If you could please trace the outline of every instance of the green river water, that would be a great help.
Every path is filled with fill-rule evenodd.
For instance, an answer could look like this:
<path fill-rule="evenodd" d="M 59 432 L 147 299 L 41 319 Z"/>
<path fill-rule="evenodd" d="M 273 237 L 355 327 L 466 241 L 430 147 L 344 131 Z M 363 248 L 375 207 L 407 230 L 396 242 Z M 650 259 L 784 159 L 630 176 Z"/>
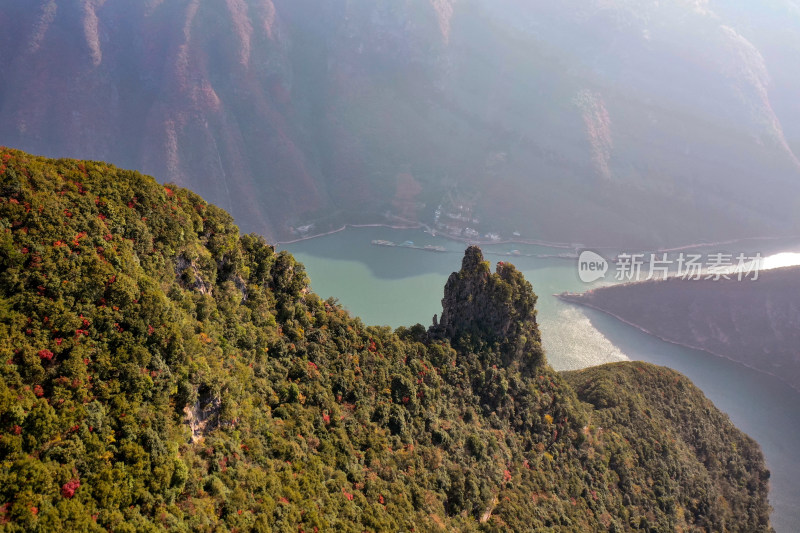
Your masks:
<path fill-rule="evenodd" d="M 593 287 L 578 280 L 576 260 L 558 258 L 510 257 L 504 256 L 514 248 L 523 254 L 557 254 L 565 251 L 542 246 L 506 245 L 482 246 L 488 261 L 511 261 L 529 280 L 538 296 L 538 316 L 549 363 L 557 370 L 575 369 L 621 360 L 641 360 L 674 368 L 689 377 L 738 427 L 760 442 L 772 473 L 770 502 L 774 508 L 772 519 L 777 533 L 800 532 L 800 394 L 777 379 L 709 354 L 664 342 L 602 313 L 561 302 L 553 295 L 567 291 L 581 292 Z M 450 273 L 459 269 L 465 245 L 429 235 L 418 230 L 396 230 L 385 228 L 359 228 L 283 246 L 305 265 L 312 282 L 312 289 L 323 298 L 335 296 L 345 308 L 368 324 L 398 326 L 419 323 L 430 326 L 434 313 L 440 313 L 444 285 Z M 447 253 L 371 245 L 377 239 L 396 242 L 413 241 L 416 246 L 433 245 L 446 247 Z"/>

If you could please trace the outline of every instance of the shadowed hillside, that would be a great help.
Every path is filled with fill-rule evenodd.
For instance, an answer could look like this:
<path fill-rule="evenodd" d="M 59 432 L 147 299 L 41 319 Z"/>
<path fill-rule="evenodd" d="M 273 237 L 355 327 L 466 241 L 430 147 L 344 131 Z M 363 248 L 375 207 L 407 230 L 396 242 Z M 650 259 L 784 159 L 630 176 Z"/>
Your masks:
<path fill-rule="evenodd" d="M 760 271 L 758 281 L 708 280 L 689 281 L 674 279 L 629 284 L 600 288 L 578 295 L 561 295 L 562 299 L 601 310 L 668 341 L 710 352 L 775 376 L 800 391 L 800 272 L 800 266 Z"/>

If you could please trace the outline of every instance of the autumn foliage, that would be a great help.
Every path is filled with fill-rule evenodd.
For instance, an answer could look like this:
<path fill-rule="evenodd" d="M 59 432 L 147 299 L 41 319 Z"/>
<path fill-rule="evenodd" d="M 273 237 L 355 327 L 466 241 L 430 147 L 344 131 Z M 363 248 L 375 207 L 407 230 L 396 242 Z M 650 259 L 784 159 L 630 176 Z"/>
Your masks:
<path fill-rule="evenodd" d="M 532 288 L 510 264 L 487 276 L 481 294 L 514 342 L 491 335 L 488 317 L 446 313 L 444 334 L 431 336 L 422 325 L 397 329 L 364 325 L 332 300 L 323 301 L 311 291 L 303 266 L 256 235 L 240 235 L 230 216 L 189 191 L 101 163 L 44 159 L 0 148 L 0 492 L 0 527 L 5 531 L 506 531 L 521 530 L 582 531 L 767 531 L 766 472 L 758 447 L 719 415 L 683 377 L 641 364 L 568 376 L 571 384 L 546 364 L 535 327 Z M 662 417 L 657 405 L 668 404 L 681 418 Z M 470 295 L 453 293 L 450 311 Z M 707 461 L 701 450 L 715 449 L 715 462 Z"/>

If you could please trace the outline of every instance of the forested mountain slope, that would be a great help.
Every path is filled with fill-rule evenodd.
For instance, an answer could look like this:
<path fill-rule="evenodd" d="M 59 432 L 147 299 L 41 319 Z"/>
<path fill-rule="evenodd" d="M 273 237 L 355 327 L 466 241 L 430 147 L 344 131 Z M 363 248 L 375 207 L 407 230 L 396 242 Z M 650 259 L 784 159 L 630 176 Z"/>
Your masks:
<path fill-rule="evenodd" d="M 2 148 L 0 156 L 0 519 L 5 531 L 421 531 L 701 531 L 769 531 L 768 477 L 759 447 L 721 415 L 689 381 L 673 371 L 642 364 L 617 365 L 560 376 L 546 364 L 536 323 L 532 287 L 511 264 L 501 264 L 493 274 L 477 248 L 468 249 L 462 269 L 446 285 L 442 324 L 397 329 L 370 326 L 310 292 L 303 267 L 285 252 L 277 253 L 258 236 L 240 234 L 229 215 L 188 190 L 156 183 L 152 178 L 97 162 L 45 159 Z"/>

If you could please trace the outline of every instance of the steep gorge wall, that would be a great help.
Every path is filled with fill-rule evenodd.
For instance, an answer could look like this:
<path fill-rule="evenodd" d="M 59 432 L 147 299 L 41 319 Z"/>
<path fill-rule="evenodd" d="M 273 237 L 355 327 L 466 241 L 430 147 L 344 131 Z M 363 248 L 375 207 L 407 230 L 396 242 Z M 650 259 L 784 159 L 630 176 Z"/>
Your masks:
<path fill-rule="evenodd" d="M 429 220 L 447 192 L 473 195 L 486 232 L 519 230 L 549 240 L 618 244 L 620 240 L 684 242 L 702 228 L 706 238 L 774 233 L 797 227 L 796 190 L 800 176 L 794 151 L 800 143 L 800 108 L 792 96 L 800 84 L 787 70 L 785 57 L 796 57 L 792 41 L 771 30 L 779 22 L 789 35 L 800 30 L 800 14 L 761 11 L 750 27 L 747 9 L 722 11 L 683 2 L 536 2 L 469 0 L 352 1 L 268 0 L 150 0 L 142 3 L 117 0 L 7 0 L 0 10 L 0 144 L 48 155 L 110 160 L 192 188 L 233 212 L 244 227 L 276 238 L 290 236 L 290 227 L 313 222 L 381 216 L 398 204 L 427 206 L 395 213 Z M 411 176 L 421 187 L 413 198 L 397 198 L 401 176 Z"/>

